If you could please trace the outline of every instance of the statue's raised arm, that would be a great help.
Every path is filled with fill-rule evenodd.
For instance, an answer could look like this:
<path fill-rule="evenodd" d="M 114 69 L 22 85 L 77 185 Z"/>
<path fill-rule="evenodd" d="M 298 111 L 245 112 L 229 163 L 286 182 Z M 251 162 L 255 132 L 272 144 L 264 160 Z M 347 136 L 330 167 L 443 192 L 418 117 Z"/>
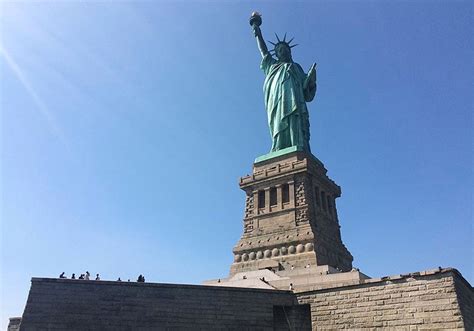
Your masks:
<path fill-rule="evenodd" d="M 250 18 L 250 25 L 252 26 L 253 32 L 257 40 L 257 44 L 263 59 L 269 52 L 261 32 L 260 26 L 262 22 L 261 15 L 257 12 L 253 12 Z"/>

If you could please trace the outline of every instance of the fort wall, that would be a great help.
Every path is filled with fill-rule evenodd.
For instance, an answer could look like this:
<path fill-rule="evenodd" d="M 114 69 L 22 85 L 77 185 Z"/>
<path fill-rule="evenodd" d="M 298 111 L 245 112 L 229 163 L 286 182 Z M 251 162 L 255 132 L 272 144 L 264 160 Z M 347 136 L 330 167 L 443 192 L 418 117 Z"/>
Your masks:
<path fill-rule="evenodd" d="M 448 268 L 393 276 L 361 280 L 359 284 L 338 285 L 334 284 L 321 284 L 319 288 L 291 291 L 197 285 L 188 285 L 37 278 L 33 278 L 28 300 L 20 325 L 20 330 L 117 330 L 184 329 L 271 330 L 325 330 L 346 329 L 371 330 L 375 329 L 394 330 L 473 330 L 473 289 L 456 269 Z M 11 330 L 17 330 L 19 321 L 15 319 Z"/>
<path fill-rule="evenodd" d="M 274 319 L 286 321 L 285 317 L 277 314 L 288 312 L 290 320 L 300 320 L 298 308 L 283 310 L 285 306 L 291 307 L 298 303 L 295 296 L 291 291 L 284 291 L 206 286 L 126 282 L 33 278 L 26 307 L 21 321 L 20 330 L 139 330 L 166 329 L 245 329 L 273 330 Z M 308 315 L 306 328 L 310 328 Z"/>
<path fill-rule="evenodd" d="M 303 292 L 297 294 L 300 303 L 309 304 L 311 309 L 312 330 L 356 329 L 433 330 L 473 330 L 473 292 L 472 288 L 457 270 L 449 268 L 381 278 L 365 280 L 363 284 L 329 288 Z"/>

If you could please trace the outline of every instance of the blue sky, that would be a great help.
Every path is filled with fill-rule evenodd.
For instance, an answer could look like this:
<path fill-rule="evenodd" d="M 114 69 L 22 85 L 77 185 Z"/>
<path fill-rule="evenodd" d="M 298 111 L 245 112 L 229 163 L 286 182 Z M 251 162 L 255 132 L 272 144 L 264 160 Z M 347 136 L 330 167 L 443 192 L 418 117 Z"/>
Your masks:
<path fill-rule="evenodd" d="M 354 265 L 372 277 L 450 266 L 457 268 L 473 284 L 472 193 L 472 92 L 473 84 L 472 5 L 463 1 L 406 1 L 226 2 L 2 2 L 1 9 L 1 293 L 2 328 L 6 327 L 7 317 L 22 314 L 32 276 L 54 277 L 61 273 L 100 273 L 103 279 L 135 279 L 140 272 L 153 282 L 199 283 L 206 279 L 226 276 L 232 261 L 232 248 L 242 233 L 244 194 L 238 187 L 238 178 L 251 172 L 253 159 L 271 149 L 262 96 L 263 73 L 259 70 L 260 56 L 247 19 L 253 10 L 262 12 L 264 38 L 274 40 L 274 32 L 296 37 L 293 58 L 307 71 L 313 61 L 318 63 L 318 92 L 310 107 L 312 152 L 327 166 L 329 176 L 342 187 L 343 196 L 337 201 L 343 241 L 354 256 Z"/>

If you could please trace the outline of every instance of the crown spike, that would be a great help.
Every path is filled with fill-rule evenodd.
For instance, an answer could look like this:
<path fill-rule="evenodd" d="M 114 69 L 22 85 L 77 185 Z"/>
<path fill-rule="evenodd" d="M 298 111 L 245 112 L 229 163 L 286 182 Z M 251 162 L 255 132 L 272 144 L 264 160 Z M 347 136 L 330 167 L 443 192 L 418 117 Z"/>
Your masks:
<path fill-rule="evenodd" d="M 294 37 L 292 38 L 286 43 L 290 44 L 291 44 L 291 43 L 294 39 Z"/>
<path fill-rule="evenodd" d="M 283 39 L 283 42 L 286 42 L 286 38 L 287 34 L 286 31 Z"/>
<path fill-rule="evenodd" d="M 295 44 L 293 45 L 288 46 L 291 48 L 298 46 L 300 44 Z"/>
<path fill-rule="evenodd" d="M 278 42 L 281 42 L 281 40 L 280 40 L 278 35 L 275 33 L 275 35 L 277 39 Z"/>
<path fill-rule="evenodd" d="M 274 42 L 268 40 L 268 42 L 272 44 L 274 47 L 276 44 L 277 43 L 272 43 Z"/>

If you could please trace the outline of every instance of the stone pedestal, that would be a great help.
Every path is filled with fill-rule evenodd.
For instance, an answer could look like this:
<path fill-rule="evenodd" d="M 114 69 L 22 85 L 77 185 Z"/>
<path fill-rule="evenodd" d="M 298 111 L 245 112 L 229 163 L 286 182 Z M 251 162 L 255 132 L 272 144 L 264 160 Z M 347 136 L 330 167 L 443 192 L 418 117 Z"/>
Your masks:
<path fill-rule="evenodd" d="M 335 200 L 341 195 L 340 187 L 326 175 L 327 171 L 322 163 L 312 155 L 304 152 L 297 151 L 261 161 L 254 164 L 253 173 L 240 179 L 240 188 L 246 192 L 246 201 L 244 219 L 244 234 L 233 249 L 234 259 L 230 272 L 231 276 L 238 273 L 264 269 L 268 269 L 278 273 L 317 266 L 328 265 L 341 271 L 351 271 L 353 258 L 342 242 Z"/>

